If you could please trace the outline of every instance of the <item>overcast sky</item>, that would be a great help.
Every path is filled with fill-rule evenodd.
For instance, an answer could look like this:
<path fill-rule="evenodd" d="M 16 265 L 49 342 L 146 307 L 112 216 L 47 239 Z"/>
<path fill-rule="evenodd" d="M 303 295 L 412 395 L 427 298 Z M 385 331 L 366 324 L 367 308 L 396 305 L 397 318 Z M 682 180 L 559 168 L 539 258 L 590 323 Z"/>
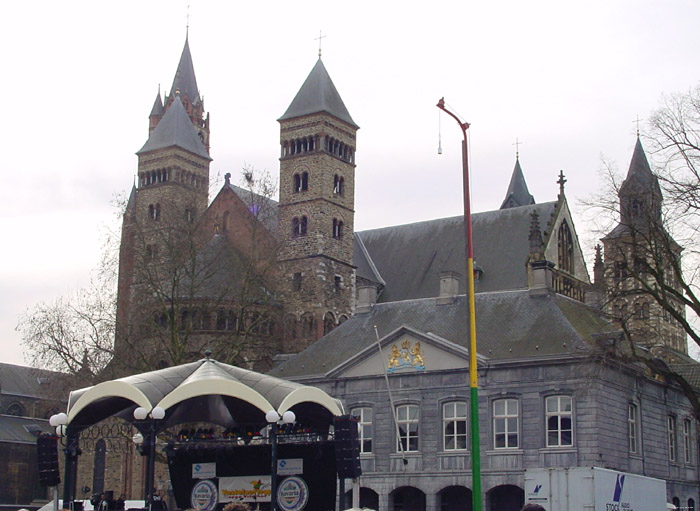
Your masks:
<path fill-rule="evenodd" d="M 224 2 L 185 0 L 98 2 L 7 2 L 3 7 L 1 95 L 3 99 L 0 232 L 4 241 L 0 256 L 0 362 L 25 364 L 15 326 L 19 315 L 36 303 L 72 293 L 88 282 L 90 270 L 98 265 L 105 228 L 118 228 L 112 199 L 130 190 L 137 163 L 135 153 L 147 140 L 148 115 L 159 87 L 168 92 L 183 47 L 189 3 L 189 38 L 199 88 L 211 117 L 212 179 L 231 171 L 236 181 L 244 164 L 278 174 L 279 130 L 278 122 L 317 59 L 319 31 L 323 31 L 323 61 L 354 120 L 358 124 L 355 227 L 359 230 L 461 214 L 460 130 L 454 120 L 442 115 L 442 156 L 437 156 L 439 116 L 435 105 L 441 96 L 470 123 L 473 211 L 497 209 L 503 200 L 515 161 L 515 139 L 520 139 L 520 161 L 531 192 L 539 203 L 557 198 L 557 173 L 563 168 L 568 180 L 566 194 L 572 206 L 602 185 L 597 173 L 602 155 L 625 171 L 635 142 L 636 116 L 645 119 L 658 106 L 661 94 L 687 90 L 700 82 L 700 1 L 683 1 L 438 1 L 419 3 L 381 1 L 325 2 Z M 592 242 L 582 234 L 582 246 L 590 263 Z M 578 233 L 586 231 L 579 214 Z"/>

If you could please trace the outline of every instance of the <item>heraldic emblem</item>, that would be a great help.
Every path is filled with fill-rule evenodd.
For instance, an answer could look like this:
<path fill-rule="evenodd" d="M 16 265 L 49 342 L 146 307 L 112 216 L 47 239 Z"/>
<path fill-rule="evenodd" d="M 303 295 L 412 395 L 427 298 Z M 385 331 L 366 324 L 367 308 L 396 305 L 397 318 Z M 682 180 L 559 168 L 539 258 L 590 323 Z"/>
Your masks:
<path fill-rule="evenodd" d="M 421 349 L 420 342 L 416 341 L 412 347 L 410 341 L 404 340 L 401 344 L 401 349 L 395 343 L 392 347 L 388 362 L 387 371 L 389 373 L 402 369 L 411 367 L 417 370 L 425 370 L 423 353 Z"/>

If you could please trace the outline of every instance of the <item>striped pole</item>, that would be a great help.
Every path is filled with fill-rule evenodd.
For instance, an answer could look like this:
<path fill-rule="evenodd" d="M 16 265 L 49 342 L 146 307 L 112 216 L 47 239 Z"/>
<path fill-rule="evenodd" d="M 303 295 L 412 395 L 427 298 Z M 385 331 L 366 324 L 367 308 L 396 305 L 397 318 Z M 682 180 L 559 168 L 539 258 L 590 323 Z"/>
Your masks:
<path fill-rule="evenodd" d="M 468 283 L 468 303 L 470 342 L 469 346 L 470 414 L 471 442 L 472 477 L 472 511 L 482 511 L 481 464 L 478 404 L 478 383 L 476 337 L 475 302 L 473 248 L 468 159 L 467 131 L 470 123 L 463 122 L 453 113 L 448 110 L 445 106 L 444 98 L 441 98 L 436 106 L 457 121 L 463 133 L 462 152 L 464 217 L 466 229 L 466 244 L 467 262 L 466 266 Z"/>

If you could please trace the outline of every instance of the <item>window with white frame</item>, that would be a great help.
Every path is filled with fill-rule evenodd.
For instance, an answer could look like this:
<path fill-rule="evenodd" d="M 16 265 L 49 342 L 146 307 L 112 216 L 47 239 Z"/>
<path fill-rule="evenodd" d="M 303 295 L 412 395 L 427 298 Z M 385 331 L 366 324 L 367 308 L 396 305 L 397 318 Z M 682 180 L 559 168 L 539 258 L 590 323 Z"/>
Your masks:
<path fill-rule="evenodd" d="M 684 458 L 684 462 L 687 464 L 691 463 L 691 441 L 692 425 L 690 419 L 684 419 L 683 424 L 683 438 Z"/>
<path fill-rule="evenodd" d="M 360 453 L 372 453 L 372 424 L 373 412 L 372 408 L 366 407 L 352 409 L 351 413 L 358 421 L 358 434 L 360 446 Z"/>
<path fill-rule="evenodd" d="M 443 443 L 445 451 L 458 450 L 467 450 L 467 406 L 466 402 L 458 401 L 443 404 Z"/>
<path fill-rule="evenodd" d="M 573 443 L 572 418 L 573 420 L 572 399 L 570 396 L 551 396 L 546 398 L 545 405 L 545 409 L 547 429 L 547 447 L 558 447 L 571 446 Z"/>
<path fill-rule="evenodd" d="M 416 405 L 401 405 L 396 407 L 398 430 L 399 428 L 399 435 L 397 439 L 397 452 L 418 452 L 418 441 L 419 435 L 418 431 L 419 421 L 419 407 Z"/>
<path fill-rule="evenodd" d="M 638 438 L 639 434 L 638 429 L 638 410 L 636 404 L 630 403 L 628 406 L 628 434 L 629 452 L 634 454 L 638 454 Z"/>
<path fill-rule="evenodd" d="M 677 432 L 676 417 L 671 415 L 667 416 L 667 432 L 668 438 L 669 460 L 674 462 L 677 461 Z"/>
<path fill-rule="evenodd" d="M 517 399 L 501 399 L 493 401 L 493 418 L 494 448 L 498 449 L 515 448 L 519 448 L 519 403 Z"/>

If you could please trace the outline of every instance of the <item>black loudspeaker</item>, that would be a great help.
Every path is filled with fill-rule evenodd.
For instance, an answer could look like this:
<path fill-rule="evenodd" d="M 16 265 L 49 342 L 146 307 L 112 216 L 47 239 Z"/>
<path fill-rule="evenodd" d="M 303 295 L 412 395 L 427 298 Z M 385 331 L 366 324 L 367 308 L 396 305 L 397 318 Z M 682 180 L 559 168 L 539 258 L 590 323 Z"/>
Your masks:
<path fill-rule="evenodd" d="M 57 447 L 57 437 L 47 434 L 42 434 L 37 439 L 38 466 L 40 485 L 43 487 L 50 487 L 57 486 L 60 482 Z"/>
<path fill-rule="evenodd" d="M 339 416 L 334 418 L 336 469 L 339 477 L 348 478 L 358 478 L 362 473 L 360 461 L 360 445 L 358 435 L 358 423 L 357 419 L 351 416 Z"/>

